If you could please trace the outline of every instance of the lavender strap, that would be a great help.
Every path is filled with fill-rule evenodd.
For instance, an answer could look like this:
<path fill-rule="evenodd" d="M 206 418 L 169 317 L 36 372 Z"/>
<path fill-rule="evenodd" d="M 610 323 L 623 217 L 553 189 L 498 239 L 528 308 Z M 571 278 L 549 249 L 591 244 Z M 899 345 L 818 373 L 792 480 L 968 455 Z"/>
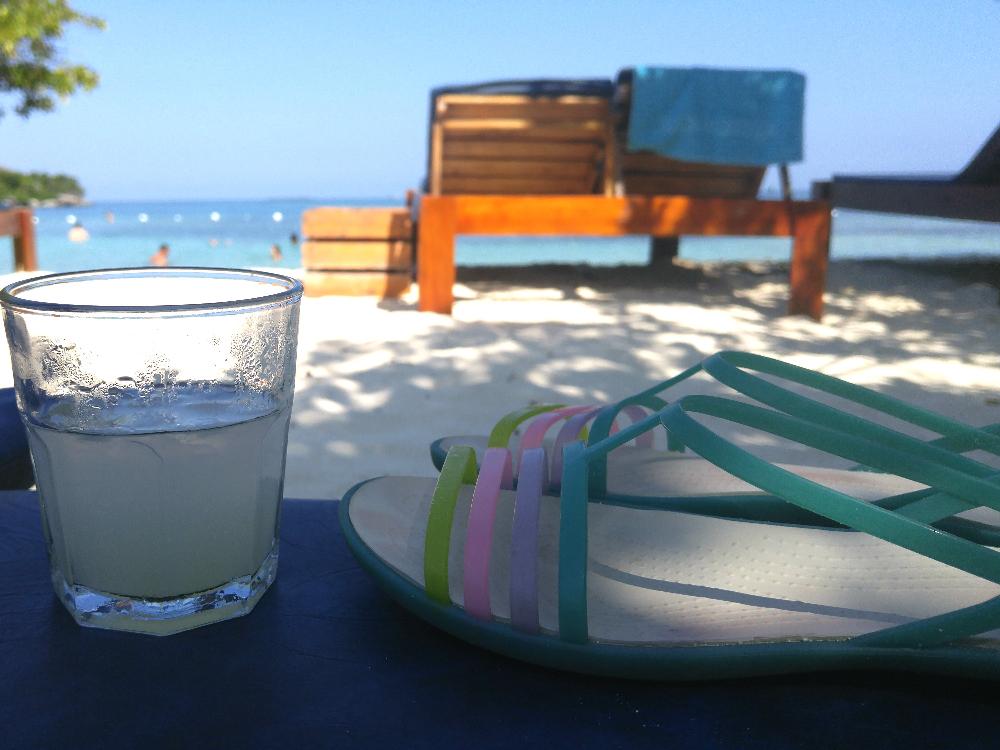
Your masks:
<path fill-rule="evenodd" d="M 547 481 L 547 459 L 544 446 L 525 449 L 522 456 L 520 474 L 515 497 L 510 557 L 510 614 L 512 626 L 518 630 L 530 633 L 539 633 L 538 594 L 538 548 L 540 500 Z"/>
<path fill-rule="evenodd" d="M 568 419 L 558 434 L 554 443 L 549 476 L 549 489 L 554 492 L 559 492 L 561 488 L 563 457 L 563 449 L 567 443 L 577 440 L 582 429 L 604 409 L 613 408 L 612 406 L 591 408 L 588 412 L 579 413 Z M 633 424 L 647 417 L 647 412 L 643 407 L 636 405 L 630 405 L 622 408 L 621 412 L 630 418 Z M 647 432 L 639 436 L 635 441 L 636 447 L 645 448 L 653 448 L 653 432 Z M 618 426 L 616 421 L 610 431 L 614 435 L 618 430 Z"/>
<path fill-rule="evenodd" d="M 557 435 L 553 447 L 548 487 L 551 491 L 559 492 L 561 487 L 563 456 L 563 449 L 567 443 L 577 440 L 581 431 L 589 421 L 599 413 L 604 407 L 595 407 L 587 411 L 576 414 L 567 420 Z"/>
<path fill-rule="evenodd" d="M 515 467 L 520 467 L 523 453 L 527 449 L 541 446 L 545 435 L 552 426 L 559 421 L 570 417 L 575 414 L 596 408 L 592 405 L 564 407 L 535 416 L 528 425 L 519 443 Z"/>

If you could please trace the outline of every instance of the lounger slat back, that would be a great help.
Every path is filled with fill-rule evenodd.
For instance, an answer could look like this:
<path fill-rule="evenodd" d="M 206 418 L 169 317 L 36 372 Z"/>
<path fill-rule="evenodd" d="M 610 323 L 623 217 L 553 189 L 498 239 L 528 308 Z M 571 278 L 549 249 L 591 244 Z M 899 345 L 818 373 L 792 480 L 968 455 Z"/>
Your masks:
<path fill-rule="evenodd" d="M 577 86 L 574 82 L 515 82 L 474 86 L 467 90 L 444 90 L 432 93 L 432 115 L 427 190 L 432 195 L 467 194 L 521 195 L 526 194 L 595 194 L 613 188 L 605 168 L 614 147 L 609 84 Z"/>
<path fill-rule="evenodd" d="M 469 140 L 454 138 L 443 144 L 443 155 L 446 160 L 458 159 L 523 160 L 541 159 L 548 162 L 593 164 L 599 155 L 603 146 L 592 142 L 581 142 L 531 141 L 508 139 L 489 140 L 485 139 Z"/>

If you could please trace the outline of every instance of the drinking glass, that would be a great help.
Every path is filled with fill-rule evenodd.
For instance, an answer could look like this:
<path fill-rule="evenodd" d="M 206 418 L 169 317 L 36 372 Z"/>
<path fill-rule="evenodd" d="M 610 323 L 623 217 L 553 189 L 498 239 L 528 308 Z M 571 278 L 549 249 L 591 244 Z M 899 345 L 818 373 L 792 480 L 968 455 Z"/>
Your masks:
<path fill-rule="evenodd" d="M 59 598 L 80 625 L 164 635 L 249 613 L 274 579 L 278 560 L 278 525 L 294 379 L 300 282 L 267 272 L 197 268 L 102 270 L 51 275 L 17 282 L 0 291 L 20 413 L 28 433 L 53 584 Z"/>

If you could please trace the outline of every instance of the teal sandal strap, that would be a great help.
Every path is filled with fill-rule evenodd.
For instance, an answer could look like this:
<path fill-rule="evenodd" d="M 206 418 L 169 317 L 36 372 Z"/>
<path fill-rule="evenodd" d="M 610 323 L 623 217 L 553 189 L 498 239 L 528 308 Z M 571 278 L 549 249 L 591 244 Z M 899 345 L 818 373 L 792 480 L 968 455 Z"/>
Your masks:
<path fill-rule="evenodd" d="M 825 424 L 853 434 L 869 434 L 873 426 L 880 429 L 879 439 L 885 439 L 893 431 L 855 415 L 849 414 L 783 388 L 745 371 L 748 369 L 802 385 L 875 410 L 899 420 L 930 430 L 953 440 L 956 446 L 968 445 L 966 450 L 981 449 L 1000 455 L 1000 435 L 981 430 L 864 387 L 827 375 L 764 356 L 742 352 L 723 351 L 711 356 L 702 363 L 704 370 L 718 381 L 751 398 L 781 411 Z M 933 441 L 926 444 L 932 449 L 955 453 L 947 444 L 935 445 Z"/>
<path fill-rule="evenodd" d="M 877 467 L 902 477 L 937 487 L 974 504 L 1000 507 L 1000 487 L 947 466 L 926 461 L 885 445 L 753 405 L 710 396 L 689 396 L 662 412 L 661 419 L 668 428 L 679 433 L 686 444 L 707 460 L 749 483 L 817 514 L 996 583 L 1000 583 L 1000 553 L 891 511 L 829 488 L 775 466 L 722 438 L 689 415 L 696 413 L 742 424 L 844 458 L 852 459 L 864 455 Z M 910 437 L 913 448 L 925 443 Z"/>
<path fill-rule="evenodd" d="M 910 496 L 909 502 L 897 505 L 893 510 L 912 519 L 928 523 L 934 523 L 950 517 L 958 513 L 980 507 L 980 503 L 970 503 L 945 493 L 931 489 L 906 494 Z M 989 481 L 1000 484 L 1000 471 L 983 477 Z M 895 499 L 908 496 L 894 496 Z M 882 507 L 887 507 L 884 503 L 879 502 Z"/>
<path fill-rule="evenodd" d="M 773 466 L 720 438 L 688 415 L 688 411 L 729 419 L 848 458 L 853 449 L 832 451 L 835 442 L 856 443 L 859 448 L 865 448 L 864 441 L 750 405 L 736 404 L 734 410 L 710 397 L 696 397 L 676 405 L 662 415 L 667 428 L 680 430 L 691 447 L 713 463 L 754 484 L 770 490 L 789 501 L 867 533 L 995 583 L 1000 583 L 1000 552 L 939 531 L 899 515 L 821 486 Z M 859 645 L 886 647 L 929 647 L 972 636 L 994 628 L 1000 623 L 1000 596 L 985 602 L 933 617 L 881 630 L 855 639 Z M 886 471 L 916 479 L 910 459 L 900 461 L 892 452 L 870 443 L 874 463 Z"/>
<path fill-rule="evenodd" d="M 562 488 L 560 506 L 558 585 L 559 638 L 572 643 L 586 643 L 588 639 L 587 622 L 587 510 L 590 499 L 590 479 L 589 468 L 593 461 L 604 458 L 614 449 L 661 424 L 658 412 L 644 419 L 620 430 L 593 446 L 586 446 L 580 441 L 568 444 L 564 449 Z"/>
<path fill-rule="evenodd" d="M 587 442 L 593 444 L 606 440 L 617 418 L 624 409 L 633 405 L 647 408 L 653 413 L 657 413 L 667 406 L 669 403 L 655 395 L 638 394 L 603 408 L 593 420 Z M 607 493 L 607 460 L 605 456 L 591 464 L 591 491 L 594 497 L 604 497 Z M 668 449 L 679 450 L 676 445 L 671 446 L 668 441 Z"/>
<path fill-rule="evenodd" d="M 888 445 L 764 408 L 718 397 L 688 396 L 657 415 L 607 438 L 600 443 L 586 447 L 579 443 L 566 447 L 561 514 L 559 572 L 559 615 L 560 637 L 570 642 L 587 642 L 587 604 L 586 600 L 588 463 L 654 426 L 658 420 L 699 455 L 750 484 L 812 512 L 985 579 L 1000 584 L 1000 552 L 935 529 L 919 521 L 828 488 L 777 467 L 728 442 L 690 416 L 690 412 L 716 417 L 755 428 L 844 458 L 862 460 L 885 471 L 931 485 L 974 505 L 1000 503 L 1000 488 L 967 469 L 981 465 L 974 463 L 955 466 L 922 455 L 926 443 L 911 437 Z M 968 616 L 959 611 L 945 616 L 951 633 L 966 633 L 969 628 L 989 628 L 991 620 L 980 614 L 992 615 L 993 609 L 981 607 Z M 927 629 L 912 623 L 895 639 L 910 643 L 927 642 Z"/>
<path fill-rule="evenodd" d="M 970 638 L 996 628 L 1000 622 L 1000 595 L 981 603 L 943 614 L 887 628 L 853 638 L 852 642 L 860 645 L 874 647 L 917 648 L 925 648 L 943 645 L 966 638 Z"/>
<path fill-rule="evenodd" d="M 635 403 L 657 410 L 667 406 L 658 394 L 702 371 L 740 393 L 779 410 L 850 432 L 875 436 L 871 428 L 878 428 L 879 439 L 892 439 L 889 434 L 899 434 L 873 422 L 841 411 L 746 372 L 750 370 L 775 377 L 829 394 L 938 433 L 943 437 L 927 442 L 930 456 L 937 460 L 948 460 L 935 450 L 958 454 L 980 449 L 1000 456 L 1000 424 L 977 428 L 840 379 L 771 358 L 744 352 L 722 351 L 676 375 L 610 407 L 595 420 L 587 445 L 595 445 L 608 437 L 615 418 L 626 405 Z M 590 491 L 596 499 L 607 495 L 607 459 L 599 456 L 590 466 Z M 936 500 L 923 504 L 919 512 L 927 517 L 946 518 L 960 506 Z M 683 450 L 683 442 L 675 435 L 668 432 L 668 449 Z M 871 468 L 862 462 L 857 468 Z M 987 475 L 989 466 L 979 470 Z"/>
<path fill-rule="evenodd" d="M 616 419 L 623 409 L 631 405 L 643 406 L 657 412 L 667 407 L 667 402 L 657 395 L 662 392 L 702 371 L 702 364 L 698 363 L 671 378 L 641 392 L 607 407 L 595 418 L 587 441 L 588 445 L 594 445 L 607 439 Z M 604 498 L 607 493 L 607 456 L 600 456 L 590 465 L 590 490 L 595 498 Z M 684 450 L 683 443 L 668 433 L 668 450 L 679 452 Z"/>

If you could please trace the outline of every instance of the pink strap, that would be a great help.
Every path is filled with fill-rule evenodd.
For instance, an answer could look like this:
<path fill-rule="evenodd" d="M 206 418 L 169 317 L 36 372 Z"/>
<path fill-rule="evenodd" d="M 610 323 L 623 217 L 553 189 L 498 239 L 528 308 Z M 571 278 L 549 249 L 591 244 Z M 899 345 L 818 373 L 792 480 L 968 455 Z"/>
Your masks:
<path fill-rule="evenodd" d="M 541 414 L 532 419 L 522 437 L 518 448 L 516 464 L 519 473 L 524 450 L 540 447 L 546 433 L 555 423 L 579 413 L 594 408 L 592 405 L 565 407 Z"/>
<path fill-rule="evenodd" d="M 496 512 L 501 487 L 512 487 L 512 476 L 511 454 L 506 448 L 488 448 L 483 456 L 469 514 L 464 553 L 464 608 L 469 615 L 484 620 L 491 619 L 489 580 L 489 569 Z"/>

